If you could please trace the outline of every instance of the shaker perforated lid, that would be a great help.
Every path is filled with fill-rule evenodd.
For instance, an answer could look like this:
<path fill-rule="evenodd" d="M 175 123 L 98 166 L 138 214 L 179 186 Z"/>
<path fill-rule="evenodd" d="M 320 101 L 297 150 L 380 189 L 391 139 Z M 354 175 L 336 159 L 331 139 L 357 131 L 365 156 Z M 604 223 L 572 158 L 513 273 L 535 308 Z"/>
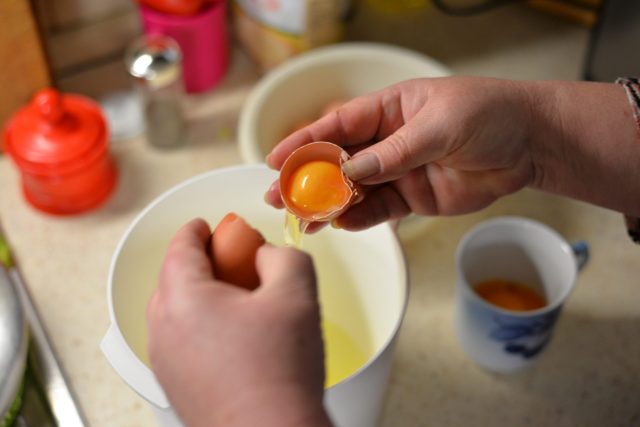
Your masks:
<path fill-rule="evenodd" d="M 31 102 L 18 111 L 10 120 L 4 132 L 4 148 L 12 157 L 21 170 L 32 173 L 64 172 L 82 167 L 106 149 L 108 141 L 106 123 L 99 106 L 89 99 L 78 95 L 62 94 L 50 87 L 37 93 Z"/>
<path fill-rule="evenodd" d="M 125 55 L 125 61 L 129 74 L 147 84 L 152 88 L 160 88 L 168 85 L 175 81 L 181 77 L 181 66 L 182 56 L 180 48 L 176 41 L 170 37 L 159 34 L 144 35 L 132 43 Z"/>

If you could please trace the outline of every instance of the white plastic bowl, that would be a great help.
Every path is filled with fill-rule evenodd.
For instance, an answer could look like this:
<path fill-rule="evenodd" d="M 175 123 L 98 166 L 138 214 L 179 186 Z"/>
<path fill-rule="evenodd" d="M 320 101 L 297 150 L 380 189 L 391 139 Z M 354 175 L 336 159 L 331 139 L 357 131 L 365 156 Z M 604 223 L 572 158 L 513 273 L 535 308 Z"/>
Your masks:
<path fill-rule="evenodd" d="M 401 81 L 414 78 L 446 76 L 452 74 L 445 66 L 417 52 L 394 46 L 375 43 L 342 43 L 314 50 L 289 60 L 267 74 L 254 88 L 248 98 L 240 115 L 238 133 L 241 156 L 246 163 L 260 163 L 276 144 L 299 122 L 316 118 L 329 103 L 339 99 L 348 99 L 380 89 Z"/>
<path fill-rule="evenodd" d="M 147 303 L 156 286 L 158 273 L 168 243 L 178 227 L 195 217 L 203 217 L 215 225 L 228 211 L 236 212 L 261 231 L 268 241 L 279 245 L 283 244 L 283 213 L 263 203 L 262 196 L 265 186 L 276 178 L 277 173 L 263 165 L 242 165 L 212 171 L 196 176 L 170 189 L 151 203 L 136 217 L 123 236 L 113 256 L 108 282 L 107 298 L 111 324 L 101 343 L 101 349 L 114 369 L 130 387 L 149 402 L 163 427 L 182 427 L 147 363 L 147 328 L 145 314 Z M 383 403 L 397 335 L 405 312 L 408 299 L 408 281 L 405 260 L 399 243 L 389 225 L 380 225 L 358 233 L 351 233 L 329 227 L 313 235 L 305 236 L 304 247 L 313 257 L 318 273 L 320 300 L 326 302 L 322 307 L 323 315 L 340 325 L 355 338 L 369 343 L 370 357 L 362 367 L 347 378 L 327 389 L 324 403 L 335 425 L 341 427 L 367 427 L 375 425 Z"/>

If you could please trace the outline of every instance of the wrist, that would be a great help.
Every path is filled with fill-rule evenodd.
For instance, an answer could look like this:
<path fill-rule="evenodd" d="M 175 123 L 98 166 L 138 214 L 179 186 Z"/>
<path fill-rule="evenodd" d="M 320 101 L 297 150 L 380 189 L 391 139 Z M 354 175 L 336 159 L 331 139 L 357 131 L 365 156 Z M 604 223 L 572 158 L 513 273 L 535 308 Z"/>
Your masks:
<path fill-rule="evenodd" d="M 629 195 L 640 193 L 640 150 L 639 131 L 622 87 L 610 83 L 545 81 L 526 83 L 531 112 L 529 145 L 535 172 L 531 187 L 576 199 L 621 212 L 636 215 L 640 213 L 640 200 Z"/>
<path fill-rule="evenodd" d="M 313 427 L 331 427 L 331 423 L 323 405 L 322 395 L 314 395 L 303 387 L 289 386 L 271 386 L 267 387 L 255 387 L 234 395 L 230 395 L 226 401 L 218 405 L 213 404 L 207 406 L 206 414 L 199 416 L 192 414 L 179 414 L 189 427 L 210 427 L 214 426 L 235 427 L 255 426 L 270 427 L 306 426 Z"/>
<path fill-rule="evenodd" d="M 553 153 L 554 147 L 553 141 L 557 142 L 558 136 L 554 135 L 556 127 L 555 123 L 559 116 L 559 109 L 555 92 L 548 89 L 543 82 L 525 81 L 521 83 L 523 98 L 523 103 L 526 107 L 528 119 L 525 124 L 526 144 L 528 148 L 532 166 L 532 176 L 529 186 L 540 190 L 552 191 L 556 186 L 553 162 L 557 160 L 557 155 Z"/>

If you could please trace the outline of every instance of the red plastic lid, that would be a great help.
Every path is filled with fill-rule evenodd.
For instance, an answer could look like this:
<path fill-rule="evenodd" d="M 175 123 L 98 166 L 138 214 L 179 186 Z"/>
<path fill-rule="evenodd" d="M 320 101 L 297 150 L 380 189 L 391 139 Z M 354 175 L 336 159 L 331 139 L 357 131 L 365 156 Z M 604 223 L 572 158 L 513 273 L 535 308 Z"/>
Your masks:
<path fill-rule="evenodd" d="M 5 149 L 13 158 L 19 168 L 26 172 L 35 173 L 67 172 L 73 169 L 82 167 L 105 150 L 108 142 L 106 123 L 98 105 L 85 97 L 75 95 L 61 94 L 54 89 L 48 88 L 38 92 L 31 102 L 16 113 L 7 126 L 4 137 Z"/>

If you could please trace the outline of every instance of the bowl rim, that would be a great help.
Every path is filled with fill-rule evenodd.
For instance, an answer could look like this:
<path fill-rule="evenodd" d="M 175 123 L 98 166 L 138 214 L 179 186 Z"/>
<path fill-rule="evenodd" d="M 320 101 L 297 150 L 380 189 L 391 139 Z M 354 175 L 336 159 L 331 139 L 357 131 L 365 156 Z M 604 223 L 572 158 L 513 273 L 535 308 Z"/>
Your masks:
<path fill-rule="evenodd" d="M 451 71 L 443 64 L 418 51 L 395 45 L 373 42 L 346 42 L 318 48 L 299 55 L 285 62 L 273 69 L 262 78 L 253 88 L 245 101 L 240 113 L 237 132 L 240 155 L 244 162 L 249 164 L 264 163 L 263 155 L 259 151 L 257 131 L 252 124 L 257 123 L 258 113 L 270 94 L 272 88 L 279 85 L 291 76 L 316 65 L 331 62 L 345 58 L 352 59 L 384 56 L 395 62 L 410 63 L 415 66 L 424 66 L 425 72 L 425 77 L 442 77 L 452 75 Z"/>

